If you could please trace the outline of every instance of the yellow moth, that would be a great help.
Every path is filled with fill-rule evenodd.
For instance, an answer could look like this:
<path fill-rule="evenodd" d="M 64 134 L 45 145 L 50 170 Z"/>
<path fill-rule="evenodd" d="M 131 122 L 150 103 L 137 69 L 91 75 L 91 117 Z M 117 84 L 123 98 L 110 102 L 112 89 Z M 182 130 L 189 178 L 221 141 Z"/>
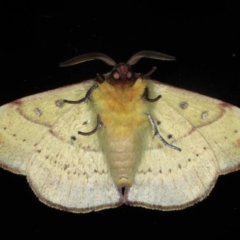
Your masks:
<path fill-rule="evenodd" d="M 104 75 L 97 75 L 96 79 L 23 98 L 0 107 L 0 163 L 3 168 L 19 174 L 26 175 L 30 186 L 41 201 L 52 207 L 72 212 L 87 212 L 116 207 L 123 204 L 163 210 L 173 210 L 185 208 L 205 198 L 211 191 L 219 175 L 238 170 L 240 163 L 240 109 L 227 103 L 150 80 L 150 75 L 154 69 L 145 75 L 132 72 L 131 67 L 144 57 L 162 60 L 174 60 L 175 58 L 161 53 L 150 51 L 142 51 L 131 57 L 127 63 L 116 64 L 114 60 L 104 54 L 94 53 L 81 55 L 61 64 L 61 66 L 68 66 L 95 59 L 99 59 L 112 66 L 113 70 L 109 73 Z"/>

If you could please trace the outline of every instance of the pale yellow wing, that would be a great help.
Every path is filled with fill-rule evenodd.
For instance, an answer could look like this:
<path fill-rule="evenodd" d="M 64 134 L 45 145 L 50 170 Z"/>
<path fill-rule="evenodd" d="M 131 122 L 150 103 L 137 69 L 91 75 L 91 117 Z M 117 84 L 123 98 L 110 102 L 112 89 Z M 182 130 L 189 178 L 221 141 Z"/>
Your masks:
<path fill-rule="evenodd" d="M 107 168 L 103 153 L 100 151 L 96 133 L 89 136 L 78 135 L 78 131 L 87 132 L 91 131 L 96 125 L 97 116 L 93 112 L 91 106 L 91 102 L 78 104 L 59 104 L 58 100 L 64 99 L 73 100 L 78 100 L 84 97 L 88 89 L 92 86 L 93 82 L 90 81 L 31 96 L 17 100 L 0 108 L 0 160 L 1 166 L 14 172 L 26 175 L 31 186 L 39 199 L 48 205 L 61 209 L 74 212 L 86 212 L 105 208 L 114 207 L 120 204 L 120 196 L 118 191 L 115 186 Z"/>
<path fill-rule="evenodd" d="M 26 165 L 30 156 L 35 148 L 35 144 L 39 142 L 42 137 L 55 123 L 62 115 L 75 106 L 71 104 L 65 104 L 64 107 L 57 107 L 55 103 L 56 99 L 69 99 L 75 100 L 80 99 L 85 96 L 87 90 L 92 84 L 92 80 L 81 84 L 72 85 L 67 87 L 57 89 L 19 99 L 0 107 L 0 163 L 2 167 L 20 174 L 25 174 Z"/>
<path fill-rule="evenodd" d="M 144 155 L 135 178 L 135 183 L 128 191 L 127 196 L 129 204 L 133 205 L 166 210 L 180 209 L 192 205 L 206 197 L 212 189 L 219 174 L 222 174 L 239 169 L 240 163 L 240 110 L 235 107 L 217 100 L 194 93 L 162 84 L 154 83 L 150 89 L 154 97 L 159 94 L 163 97 L 158 101 L 153 109 L 152 114 L 155 121 L 158 125 L 159 132 L 167 141 L 175 146 L 179 147 L 182 151 L 180 152 L 162 144 L 158 138 L 152 136 L 153 133 L 149 133 L 147 137 L 149 144 L 144 153 Z"/>

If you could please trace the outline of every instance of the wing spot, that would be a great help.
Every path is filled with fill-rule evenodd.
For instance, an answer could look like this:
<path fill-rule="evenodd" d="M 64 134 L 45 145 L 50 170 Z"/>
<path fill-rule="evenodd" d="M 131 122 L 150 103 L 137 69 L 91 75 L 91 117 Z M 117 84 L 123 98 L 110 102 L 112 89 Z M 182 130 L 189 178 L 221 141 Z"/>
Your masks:
<path fill-rule="evenodd" d="M 159 173 L 162 174 L 162 170 L 160 168 Z"/>
<path fill-rule="evenodd" d="M 169 139 L 170 139 L 174 136 L 171 134 L 170 134 L 166 137 Z"/>
<path fill-rule="evenodd" d="M 39 117 L 43 114 L 42 113 L 41 110 L 39 108 L 35 108 L 34 111 L 38 118 Z"/>
<path fill-rule="evenodd" d="M 55 103 L 56 106 L 59 107 L 63 107 L 64 103 L 64 100 L 60 99 L 61 100 L 56 100 Z"/>
<path fill-rule="evenodd" d="M 4 127 L 3 129 L 6 130 L 8 128 Z"/>
<path fill-rule="evenodd" d="M 87 120 L 83 122 L 82 125 L 87 125 L 89 122 L 89 120 Z"/>
<path fill-rule="evenodd" d="M 205 150 L 208 148 L 204 147 L 202 148 Z"/>
<path fill-rule="evenodd" d="M 188 162 L 191 162 L 191 159 L 189 157 Z"/>
<path fill-rule="evenodd" d="M 107 172 L 103 171 L 105 170 L 99 171 L 96 169 L 94 169 L 94 172 L 100 174 L 105 174 Z"/>
<path fill-rule="evenodd" d="M 27 140 L 25 139 L 21 140 L 24 142 Z"/>
<path fill-rule="evenodd" d="M 152 172 L 151 168 L 147 169 L 146 171 L 142 170 L 138 172 L 144 174 L 145 174 L 149 172 Z"/>
<path fill-rule="evenodd" d="M 186 102 L 182 102 L 179 104 L 180 108 L 185 109 L 188 107 L 188 103 Z"/>
<path fill-rule="evenodd" d="M 157 120 L 156 123 L 158 125 L 162 124 L 161 123 L 161 121 Z"/>
<path fill-rule="evenodd" d="M 67 170 L 65 169 L 69 168 L 69 164 L 65 164 L 64 166 L 64 170 Z"/>
<path fill-rule="evenodd" d="M 238 133 L 238 131 L 236 130 L 233 131 L 236 133 Z"/>
<path fill-rule="evenodd" d="M 50 156 L 45 156 L 45 159 L 48 159 L 49 157 Z"/>
<path fill-rule="evenodd" d="M 14 134 L 11 136 L 16 137 L 16 134 Z"/>
<path fill-rule="evenodd" d="M 182 168 L 180 164 L 178 164 L 178 168 L 181 169 Z"/>
<path fill-rule="evenodd" d="M 35 151 L 39 153 L 42 151 L 38 149 L 38 150 Z"/>
<path fill-rule="evenodd" d="M 203 120 L 207 118 L 208 114 L 208 112 L 207 111 L 203 111 L 201 114 L 201 117 Z"/>
<path fill-rule="evenodd" d="M 169 169 L 168 172 L 171 173 L 172 171 L 173 170 Z"/>
<path fill-rule="evenodd" d="M 76 137 L 75 136 L 71 136 L 71 140 L 76 141 Z"/>
<path fill-rule="evenodd" d="M 199 155 L 200 154 L 196 154 L 197 158 Z"/>

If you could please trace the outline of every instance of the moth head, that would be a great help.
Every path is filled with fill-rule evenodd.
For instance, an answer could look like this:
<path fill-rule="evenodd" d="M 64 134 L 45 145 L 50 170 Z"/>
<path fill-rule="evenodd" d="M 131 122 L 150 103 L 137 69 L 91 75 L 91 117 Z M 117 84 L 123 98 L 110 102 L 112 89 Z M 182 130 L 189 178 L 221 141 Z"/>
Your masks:
<path fill-rule="evenodd" d="M 134 82 L 136 80 L 136 76 L 139 74 L 135 74 L 132 70 L 130 65 L 124 63 L 120 63 L 115 66 L 114 67 L 110 74 L 109 73 L 106 77 L 106 81 L 111 84 L 122 83 Z"/>
<path fill-rule="evenodd" d="M 158 52 L 152 51 L 140 51 L 132 56 L 127 62 L 128 63 L 121 63 L 117 64 L 113 59 L 106 55 L 101 53 L 91 53 L 80 55 L 69 60 L 64 62 L 60 63 L 59 67 L 65 67 L 74 65 L 87 61 L 96 60 L 100 60 L 111 66 L 113 66 L 113 70 L 109 73 L 102 75 L 98 74 L 97 77 L 96 81 L 101 83 L 102 82 L 106 81 L 110 84 L 117 84 L 121 83 L 122 84 L 132 83 L 136 82 L 134 81 L 142 74 L 133 72 L 131 66 L 136 64 L 140 59 L 144 58 L 148 58 L 166 61 L 172 61 L 176 60 L 175 57 Z"/>

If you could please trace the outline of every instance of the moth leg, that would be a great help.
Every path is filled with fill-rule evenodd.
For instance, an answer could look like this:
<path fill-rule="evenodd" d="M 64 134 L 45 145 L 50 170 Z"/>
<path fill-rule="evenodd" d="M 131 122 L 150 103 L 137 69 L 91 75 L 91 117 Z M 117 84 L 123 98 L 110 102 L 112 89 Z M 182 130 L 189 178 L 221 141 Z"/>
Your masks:
<path fill-rule="evenodd" d="M 137 78 L 141 77 L 142 78 L 147 78 L 155 71 L 156 71 L 157 68 L 156 67 L 152 67 L 152 69 L 148 72 L 144 74 L 140 73 L 135 73 L 135 77 Z"/>
<path fill-rule="evenodd" d="M 87 92 L 84 98 L 83 98 L 79 100 L 73 101 L 65 99 L 62 99 L 55 101 L 56 106 L 61 107 L 62 107 L 64 103 L 77 104 L 84 102 L 88 103 L 86 102 L 90 101 L 90 96 L 93 90 L 94 90 L 99 86 L 96 84 L 94 84 Z"/>
<path fill-rule="evenodd" d="M 102 124 L 99 114 L 97 117 L 97 125 L 96 126 L 92 131 L 88 132 L 84 132 L 78 131 L 78 134 L 85 135 L 83 136 L 88 136 L 95 133 L 98 129 L 99 128 L 103 126 L 103 122 Z"/>
<path fill-rule="evenodd" d="M 151 99 L 149 97 L 149 92 L 148 88 L 145 88 L 144 93 L 143 91 L 142 99 L 143 97 L 146 101 L 151 102 L 153 102 L 158 101 L 161 97 L 161 95 L 159 95 L 155 98 Z"/>
<path fill-rule="evenodd" d="M 90 101 L 90 96 L 93 90 L 94 90 L 99 86 L 96 84 L 94 84 L 87 92 L 84 98 L 80 99 L 81 100 L 73 101 L 64 99 L 63 102 L 73 104 L 78 104 L 84 102 L 88 103 L 86 102 Z"/>
<path fill-rule="evenodd" d="M 156 136 L 167 146 L 176 150 L 181 151 L 181 149 L 173 145 L 168 143 L 160 134 L 154 121 L 152 117 L 148 112 L 147 114 L 148 118 L 153 128 L 154 132 L 154 136 Z"/>
<path fill-rule="evenodd" d="M 104 75 L 98 73 L 97 75 L 96 82 L 102 83 L 106 80 L 105 79 Z"/>
<path fill-rule="evenodd" d="M 148 72 L 144 74 L 142 74 L 140 75 L 144 78 L 145 76 L 145 78 L 150 76 L 151 74 L 157 70 L 157 67 L 153 66 L 155 67 L 151 67 L 153 68 Z"/>

